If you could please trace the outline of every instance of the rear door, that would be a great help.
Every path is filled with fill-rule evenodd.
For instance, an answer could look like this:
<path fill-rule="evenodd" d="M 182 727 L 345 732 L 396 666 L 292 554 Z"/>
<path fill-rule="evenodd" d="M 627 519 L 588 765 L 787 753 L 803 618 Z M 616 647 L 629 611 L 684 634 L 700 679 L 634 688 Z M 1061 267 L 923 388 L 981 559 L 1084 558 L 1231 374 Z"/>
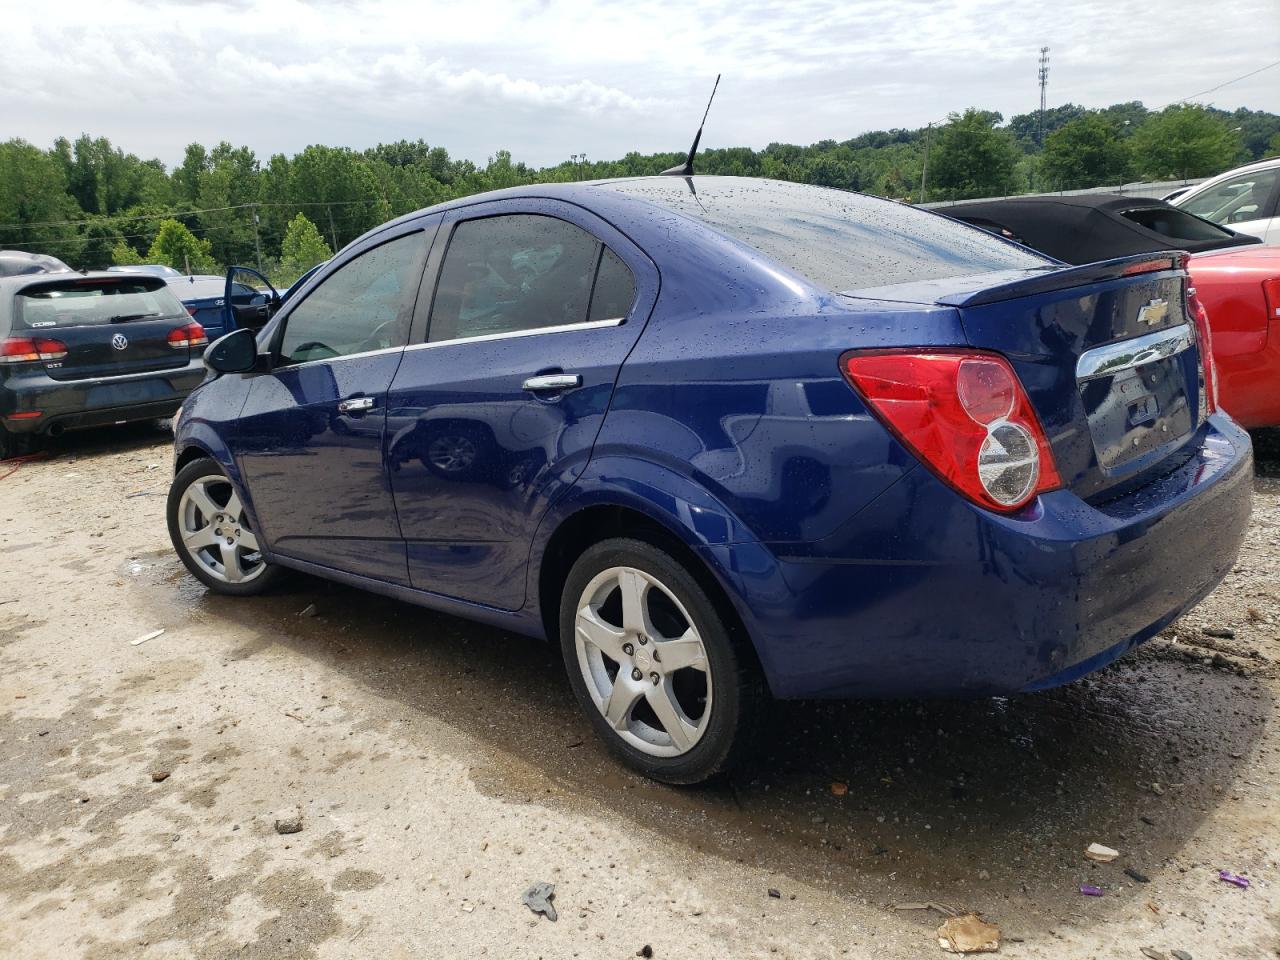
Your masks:
<path fill-rule="evenodd" d="M 608 224 L 576 206 L 556 201 L 528 199 L 478 204 L 453 213 L 445 223 L 432 271 L 437 277 L 433 300 L 420 299 L 417 341 L 407 350 L 388 397 L 388 452 L 396 507 L 406 541 L 410 579 L 414 587 L 505 609 L 520 608 L 525 596 L 525 573 L 533 530 L 549 503 L 579 476 L 587 461 L 611 397 L 620 366 L 638 338 L 657 296 L 658 272 L 643 252 Z"/>
<path fill-rule="evenodd" d="M 23 287 L 15 299 L 15 333 L 45 340 L 57 345 L 46 349 L 45 371 L 52 380 L 77 381 L 184 368 L 190 363 L 192 349 L 203 349 L 203 341 L 193 346 L 191 335 L 183 335 L 181 331 L 192 319 L 161 278 L 139 275 L 64 278 Z"/>
<path fill-rule="evenodd" d="M 257 517 L 273 553 L 393 583 L 406 584 L 405 556 L 384 462 L 387 390 L 401 360 L 426 259 L 440 217 L 436 216 L 410 222 L 370 239 L 281 315 L 273 337 L 273 369 L 255 376 L 236 427 L 234 447 Z"/>

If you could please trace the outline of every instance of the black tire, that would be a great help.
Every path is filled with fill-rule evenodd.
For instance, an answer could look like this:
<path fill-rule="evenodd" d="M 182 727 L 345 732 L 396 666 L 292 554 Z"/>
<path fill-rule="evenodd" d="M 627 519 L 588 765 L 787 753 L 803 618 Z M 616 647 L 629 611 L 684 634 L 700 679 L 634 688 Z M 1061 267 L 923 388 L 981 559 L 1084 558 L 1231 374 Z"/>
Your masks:
<path fill-rule="evenodd" d="M 755 729 L 769 703 L 759 664 L 748 640 L 710 597 L 693 573 L 672 555 L 648 542 L 627 538 L 605 540 L 587 549 L 573 566 L 562 589 L 559 622 L 562 653 L 574 693 L 597 734 L 617 757 L 643 775 L 669 784 L 688 785 L 701 783 L 731 770 L 747 756 Z M 656 756 L 633 747 L 606 719 L 590 693 L 579 659 L 575 635 L 577 607 L 586 589 L 598 575 L 615 567 L 632 567 L 655 578 L 681 603 L 701 638 L 713 692 L 708 722 L 699 739 L 684 753 L 673 756 Z"/>
<path fill-rule="evenodd" d="M 29 434 L 14 434 L 0 427 L 0 461 L 27 455 L 35 450 L 35 438 Z"/>
<path fill-rule="evenodd" d="M 169 492 L 166 510 L 167 523 L 171 541 L 177 554 L 189 571 L 209 589 L 218 593 L 234 596 L 251 596 L 264 593 L 278 582 L 283 573 L 280 567 L 260 561 L 261 569 L 250 578 L 235 583 L 215 576 L 199 562 L 183 540 L 180 515 L 183 495 L 196 482 L 203 479 L 214 479 L 222 481 L 230 488 L 230 482 L 216 462 L 210 459 L 200 459 L 186 465 L 175 476 Z M 246 516 L 240 520 L 245 529 L 249 529 Z"/>

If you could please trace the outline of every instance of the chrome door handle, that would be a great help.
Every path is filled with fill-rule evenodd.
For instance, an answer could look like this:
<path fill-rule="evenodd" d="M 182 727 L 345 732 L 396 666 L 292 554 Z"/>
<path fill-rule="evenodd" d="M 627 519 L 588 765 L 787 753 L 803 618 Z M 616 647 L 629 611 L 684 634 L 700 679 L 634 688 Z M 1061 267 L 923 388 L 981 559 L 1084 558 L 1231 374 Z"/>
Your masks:
<path fill-rule="evenodd" d="M 375 398 L 371 397 L 354 397 L 342 401 L 338 404 L 337 409 L 339 413 L 362 413 L 373 409 L 375 405 Z"/>
<path fill-rule="evenodd" d="M 574 374 L 548 374 L 528 378 L 523 383 L 523 389 L 527 391 L 539 392 L 546 391 L 561 391 L 576 388 L 582 386 L 582 376 Z"/>

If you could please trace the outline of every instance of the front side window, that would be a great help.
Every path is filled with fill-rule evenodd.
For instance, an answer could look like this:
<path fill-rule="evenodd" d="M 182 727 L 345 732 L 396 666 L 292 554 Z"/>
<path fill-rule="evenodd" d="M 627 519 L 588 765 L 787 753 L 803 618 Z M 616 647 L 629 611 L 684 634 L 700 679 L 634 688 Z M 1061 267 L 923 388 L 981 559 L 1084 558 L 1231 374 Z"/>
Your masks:
<path fill-rule="evenodd" d="M 634 294 L 634 283 L 627 268 L 593 236 L 577 226 L 550 216 L 519 214 L 464 221 L 455 228 L 443 265 L 430 317 L 429 340 L 433 342 L 521 332 L 584 322 L 606 312 L 611 319 L 626 315 L 620 304 L 625 297 L 628 310 Z M 596 280 L 597 268 L 609 274 L 603 287 Z M 625 281 L 618 276 L 618 267 L 626 274 Z M 602 253 L 609 266 L 601 266 Z"/>
<path fill-rule="evenodd" d="M 426 241 L 423 233 L 415 232 L 371 249 L 343 265 L 321 283 L 287 316 L 279 351 L 282 363 L 301 363 L 402 346 L 407 342 L 414 297 L 421 274 Z"/>
<path fill-rule="evenodd" d="M 1229 179 L 1178 204 L 1182 209 L 1217 223 L 1226 225 L 1265 217 L 1265 206 L 1280 176 L 1280 167 L 1254 172 Z"/>

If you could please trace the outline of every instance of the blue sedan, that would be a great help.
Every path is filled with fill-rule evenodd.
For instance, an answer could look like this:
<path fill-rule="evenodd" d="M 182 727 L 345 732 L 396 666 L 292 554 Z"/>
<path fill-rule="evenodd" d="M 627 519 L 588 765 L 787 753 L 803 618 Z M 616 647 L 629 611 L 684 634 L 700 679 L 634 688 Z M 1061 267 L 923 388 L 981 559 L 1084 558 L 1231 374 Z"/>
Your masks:
<path fill-rule="evenodd" d="M 709 177 L 660 177 L 521 188 L 454 201 L 385 224 L 344 249 L 257 333 L 239 329 L 208 348 L 211 377 L 191 395 L 176 426 L 176 473 L 167 507 L 171 538 L 186 567 L 214 592 L 255 595 L 291 568 L 560 644 L 574 691 L 598 733 L 627 764 L 668 783 L 698 783 L 742 759 L 770 697 L 981 696 L 1047 689 L 1101 667 L 1158 632 L 1209 593 L 1233 564 L 1249 518 L 1252 456 L 1248 435 L 1215 407 L 1213 370 L 1182 255 L 1166 253 L 1071 267 L 937 214 L 866 196 L 781 182 Z"/>

